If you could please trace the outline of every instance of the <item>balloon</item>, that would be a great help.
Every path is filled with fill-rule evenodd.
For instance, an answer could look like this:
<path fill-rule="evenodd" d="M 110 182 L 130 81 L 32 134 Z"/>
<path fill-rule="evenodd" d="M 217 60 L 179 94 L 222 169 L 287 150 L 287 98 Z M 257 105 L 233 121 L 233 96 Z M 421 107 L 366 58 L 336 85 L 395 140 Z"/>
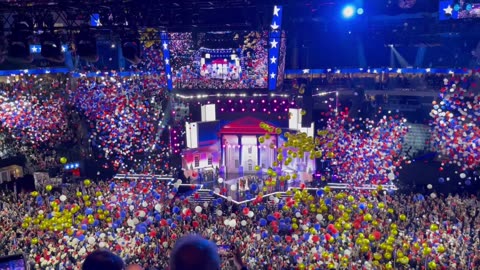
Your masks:
<path fill-rule="evenodd" d="M 60 160 L 61 165 L 62 164 L 66 164 L 68 160 L 67 159 L 66 157 L 61 157 Z"/>
<path fill-rule="evenodd" d="M 218 178 L 218 183 L 220 183 L 220 184 L 224 182 L 224 179 L 222 178 Z"/>
<path fill-rule="evenodd" d="M 51 191 L 53 187 L 50 185 L 48 185 L 45 187 L 46 191 Z"/>
<path fill-rule="evenodd" d="M 91 181 L 89 179 L 85 179 L 84 181 L 84 185 L 88 187 L 89 186 L 91 185 Z"/>
<path fill-rule="evenodd" d="M 197 213 L 201 213 L 202 211 L 202 207 L 200 206 L 196 206 L 195 209 L 196 214 Z"/>
<path fill-rule="evenodd" d="M 61 199 L 59 200 L 63 202 L 66 201 L 67 197 L 65 195 L 61 195 L 59 199 Z"/>
<path fill-rule="evenodd" d="M 89 237 L 87 241 L 88 243 L 92 245 L 93 244 L 97 241 L 96 240 L 94 237 Z"/>
<path fill-rule="evenodd" d="M 428 189 L 432 189 L 433 188 L 432 184 L 428 184 L 427 187 Z"/>
<path fill-rule="evenodd" d="M 242 220 L 241 223 L 242 226 L 246 226 L 247 224 L 248 223 L 244 220 Z"/>

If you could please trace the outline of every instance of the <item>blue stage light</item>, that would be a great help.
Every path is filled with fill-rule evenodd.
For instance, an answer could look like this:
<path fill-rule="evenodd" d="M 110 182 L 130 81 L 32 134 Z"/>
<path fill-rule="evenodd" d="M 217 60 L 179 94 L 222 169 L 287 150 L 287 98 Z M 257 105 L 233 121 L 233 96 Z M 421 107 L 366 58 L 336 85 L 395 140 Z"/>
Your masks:
<path fill-rule="evenodd" d="M 347 19 L 353 17 L 355 13 L 355 7 L 351 5 L 348 5 L 343 8 L 342 13 L 343 17 Z"/>
<path fill-rule="evenodd" d="M 364 9 L 362 8 L 358 8 L 357 10 L 357 14 L 360 15 L 364 14 Z"/>

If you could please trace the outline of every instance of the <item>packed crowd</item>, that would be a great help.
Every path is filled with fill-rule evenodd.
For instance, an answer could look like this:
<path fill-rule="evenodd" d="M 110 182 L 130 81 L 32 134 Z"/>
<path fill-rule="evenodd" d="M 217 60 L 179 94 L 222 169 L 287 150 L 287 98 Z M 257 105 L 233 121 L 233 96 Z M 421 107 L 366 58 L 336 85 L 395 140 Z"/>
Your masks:
<path fill-rule="evenodd" d="M 480 141 L 480 92 L 474 90 L 476 82 L 471 75 L 461 77 L 453 77 L 449 79 L 444 79 L 439 98 L 433 102 L 433 107 L 430 115 L 433 120 L 431 124 L 433 129 L 433 147 L 439 150 L 441 155 L 440 158 L 444 161 L 442 165 L 451 164 L 457 165 L 464 170 L 469 170 L 477 168 L 480 164 L 480 153 L 479 149 Z"/>
<path fill-rule="evenodd" d="M 68 79 L 62 75 L 48 75 L 44 76 L 28 75 L 9 78 L 0 84 L 0 130 L 2 134 L 0 138 L 1 157 L 6 158 L 16 156 L 20 154 L 26 156 L 28 165 L 34 170 L 44 170 L 56 164 L 62 151 L 67 148 L 72 154 L 72 146 L 79 142 L 79 118 L 75 111 L 68 107 L 65 91 L 69 84 Z"/>
<path fill-rule="evenodd" d="M 243 252 L 243 259 L 250 269 L 406 269 L 410 267 L 414 269 L 468 269 L 478 269 L 480 256 L 480 204 L 476 197 L 453 195 L 394 194 L 380 189 L 368 193 L 346 192 L 333 192 L 327 188 L 309 192 L 305 189 L 289 190 L 286 197 L 266 196 L 252 188 L 248 190 L 256 199 L 244 205 L 237 205 L 221 198 L 202 204 L 195 203 L 195 194 L 187 199 L 177 192 L 179 181 L 169 188 L 166 182 L 142 179 L 135 181 L 114 181 L 95 184 L 86 179 L 82 185 L 67 186 L 59 189 L 35 191 L 30 194 L 19 194 L 18 198 L 4 194 L 0 218 L 4 228 L 0 234 L 0 252 L 11 254 L 25 252 L 35 269 L 77 269 L 87 254 L 98 248 L 107 248 L 118 254 L 128 263 L 138 263 L 150 269 L 166 269 L 171 249 L 176 240 L 183 235 L 195 233 L 200 234 L 219 245 L 238 245 Z"/>
<path fill-rule="evenodd" d="M 158 141 L 157 138 L 164 138 L 157 135 L 159 119 L 164 115 L 168 96 L 165 90 L 163 82 L 159 75 L 145 76 L 127 78 L 113 77 L 106 79 L 102 77 L 96 78 L 83 78 L 78 81 L 78 86 L 71 94 L 71 101 L 86 117 L 91 132 L 89 141 L 94 148 L 99 151 L 97 158 L 111 161 L 111 163 L 104 166 L 128 171 L 133 167 L 145 169 L 148 160 L 163 160 L 167 154 L 168 141 Z"/>
<path fill-rule="evenodd" d="M 267 44 L 267 32 L 252 32 L 244 34 L 239 34 L 239 38 L 243 40 L 243 44 L 240 45 L 239 52 L 240 66 L 242 70 L 239 79 L 234 79 L 230 76 L 227 76 L 223 79 L 213 79 L 208 76 L 201 76 L 202 65 L 201 60 L 202 56 L 199 48 L 202 44 L 194 44 L 193 33 L 170 33 L 170 44 L 169 48 L 172 56 L 172 67 L 174 87 L 185 89 L 239 89 L 266 88 L 266 79 L 268 68 L 267 61 L 268 53 L 265 47 Z"/>

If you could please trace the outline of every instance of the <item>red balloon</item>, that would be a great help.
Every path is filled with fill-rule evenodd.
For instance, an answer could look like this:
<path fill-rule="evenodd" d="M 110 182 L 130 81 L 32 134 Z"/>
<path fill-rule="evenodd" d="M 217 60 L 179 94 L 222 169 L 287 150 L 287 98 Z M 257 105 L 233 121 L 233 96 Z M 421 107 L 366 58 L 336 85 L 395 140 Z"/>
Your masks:
<path fill-rule="evenodd" d="M 316 243 L 316 242 L 320 242 L 318 241 L 320 240 L 318 235 L 314 235 L 312 238 L 312 241 Z"/>
<path fill-rule="evenodd" d="M 242 211 L 244 215 L 246 215 L 250 212 L 249 208 L 245 207 Z"/>
<path fill-rule="evenodd" d="M 200 224 L 196 221 L 192 221 L 194 222 L 192 224 L 194 228 L 197 228 L 199 225 Z"/>
<path fill-rule="evenodd" d="M 167 222 L 165 219 L 162 219 L 160 223 L 162 227 L 163 226 L 167 226 L 168 223 Z"/>

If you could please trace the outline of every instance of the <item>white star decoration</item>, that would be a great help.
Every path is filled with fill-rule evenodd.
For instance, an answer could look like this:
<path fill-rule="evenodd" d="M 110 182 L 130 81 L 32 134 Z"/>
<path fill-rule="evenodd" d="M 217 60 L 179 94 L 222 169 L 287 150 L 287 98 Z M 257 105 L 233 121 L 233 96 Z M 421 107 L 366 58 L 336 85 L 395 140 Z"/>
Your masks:
<path fill-rule="evenodd" d="M 452 15 L 453 9 L 449 4 L 448 7 L 444 9 L 445 14 L 448 15 Z"/>
<path fill-rule="evenodd" d="M 169 59 L 167 57 L 165 60 L 165 64 L 168 65 L 169 65 Z"/>
<path fill-rule="evenodd" d="M 272 72 L 270 76 L 272 78 L 270 79 L 275 79 L 276 74 L 273 72 Z"/>
<path fill-rule="evenodd" d="M 311 71 L 308 69 L 303 69 L 302 72 L 303 70 L 303 74 L 307 74 Z"/>
<path fill-rule="evenodd" d="M 168 45 L 165 41 L 163 44 L 163 46 L 164 50 L 168 49 Z"/>
<path fill-rule="evenodd" d="M 277 48 L 277 45 L 278 43 L 274 38 L 273 41 L 270 42 L 272 47 L 270 48 Z"/>
<path fill-rule="evenodd" d="M 167 74 L 167 79 L 171 79 L 171 75 L 169 74 Z"/>
<path fill-rule="evenodd" d="M 279 16 L 279 11 L 281 10 L 278 6 L 274 6 L 274 13 L 273 11 L 274 16 Z"/>
<path fill-rule="evenodd" d="M 275 64 L 277 59 L 277 58 L 274 57 L 276 56 L 273 56 L 269 59 L 271 60 L 271 64 Z"/>
<path fill-rule="evenodd" d="M 276 24 L 276 22 L 275 20 L 271 26 L 272 30 L 278 30 L 279 29 L 279 25 Z"/>
<path fill-rule="evenodd" d="M 32 47 L 32 52 L 35 53 L 38 51 L 37 47 L 35 46 Z"/>

